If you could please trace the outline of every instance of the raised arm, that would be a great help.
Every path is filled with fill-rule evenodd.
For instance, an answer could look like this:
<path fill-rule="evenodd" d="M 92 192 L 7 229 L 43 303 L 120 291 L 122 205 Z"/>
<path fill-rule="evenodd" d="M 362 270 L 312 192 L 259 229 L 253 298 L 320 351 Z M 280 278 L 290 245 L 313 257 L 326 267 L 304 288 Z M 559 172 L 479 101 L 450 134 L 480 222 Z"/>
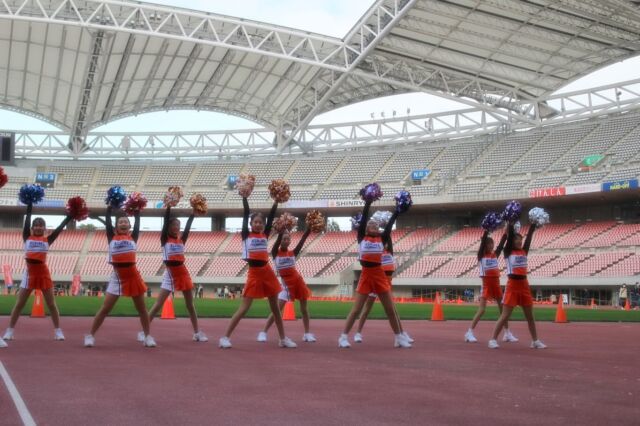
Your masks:
<path fill-rule="evenodd" d="M 532 238 L 536 228 L 536 224 L 532 223 L 529 228 L 523 247 L 524 251 L 528 254 L 532 240 Z"/>
<path fill-rule="evenodd" d="M 181 237 L 183 244 L 186 244 L 195 215 L 192 213 L 189 217 L 187 221 Z"/>
<path fill-rule="evenodd" d="M 271 252 L 272 258 L 274 258 L 275 259 L 279 250 L 283 235 L 283 233 L 279 233 L 275 242 L 272 247 Z"/>
<path fill-rule="evenodd" d="M 506 243 L 504 247 L 504 255 L 505 257 L 509 257 L 513 249 L 513 243 L 515 236 L 515 232 L 514 225 L 511 223 L 508 224 L 507 232 L 507 236 Z"/>
<path fill-rule="evenodd" d="M 269 213 L 266 224 L 265 228 L 264 233 L 267 237 L 270 235 L 271 230 L 273 221 L 275 217 L 278 205 L 279 204 L 275 201 Z"/>
<path fill-rule="evenodd" d="M 248 201 L 246 197 L 242 197 L 243 205 L 243 220 L 242 225 L 241 236 L 243 240 L 246 240 L 249 234 L 249 219 L 250 211 Z"/>
<path fill-rule="evenodd" d="M 395 211 L 387 223 L 385 227 L 382 236 L 382 242 L 388 246 L 391 245 L 392 247 L 391 235 L 391 231 L 392 233 L 393 226 L 398 216 L 398 212 L 396 211 Z"/>
<path fill-rule="evenodd" d="M 62 222 L 47 238 L 48 244 L 51 245 L 57 238 L 62 231 L 66 226 L 72 219 L 72 217 L 70 216 L 66 216 L 64 220 Z"/>
<path fill-rule="evenodd" d="M 496 257 L 499 257 L 503 250 L 507 239 L 507 235 L 504 232 L 499 243 L 496 249 L 495 248 L 495 253 Z"/>
<path fill-rule="evenodd" d="M 294 256 L 296 256 L 297 257 L 302 250 L 303 247 L 307 239 L 311 232 L 311 228 L 307 228 L 304 233 L 300 240 L 294 249 Z"/>
<path fill-rule="evenodd" d="M 30 229 L 31 225 L 31 221 L 32 209 L 33 208 L 32 204 L 28 204 L 27 207 L 25 219 L 23 229 L 23 241 L 27 240 L 31 234 L 31 230 Z"/>
<path fill-rule="evenodd" d="M 160 238 L 161 238 L 161 246 L 165 246 L 168 239 L 169 222 L 170 220 L 171 214 L 170 212 L 171 206 L 167 206 L 164 217 L 164 220 Z"/>
<path fill-rule="evenodd" d="M 484 257 L 487 241 L 489 235 L 489 231 L 485 230 L 481 238 L 481 240 L 477 255 L 477 259 L 480 260 Z"/>
<path fill-rule="evenodd" d="M 370 205 L 371 207 L 371 202 L 367 201 L 364 206 L 362 213 L 362 215 L 358 229 L 357 238 L 358 243 L 359 243 L 363 240 L 366 233 L 366 225 L 368 220 Z"/>
<path fill-rule="evenodd" d="M 112 222 L 111 213 L 112 208 L 111 205 L 108 205 L 106 210 L 105 219 L 105 225 L 108 242 L 110 243 L 115 235 L 115 234 Z"/>
<path fill-rule="evenodd" d="M 140 227 L 140 212 L 138 211 L 134 213 L 134 225 L 132 233 L 132 239 L 137 243 L 139 237 Z"/>

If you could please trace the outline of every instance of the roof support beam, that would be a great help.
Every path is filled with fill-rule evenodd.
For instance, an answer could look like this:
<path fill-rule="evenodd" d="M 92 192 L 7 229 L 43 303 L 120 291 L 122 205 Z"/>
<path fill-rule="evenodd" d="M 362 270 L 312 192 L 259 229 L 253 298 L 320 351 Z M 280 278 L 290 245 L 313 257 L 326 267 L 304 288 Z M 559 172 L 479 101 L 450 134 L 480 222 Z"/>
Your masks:
<path fill-rule="evenodd" d="M 229 65 L 233 60 L 235 56 L 235 52 L 232 50 L 227 50 L 209 79 L 205 87 L 196 101 L 195 106 L 198 109 L 204 105 Z"/>
<path fill-rule="evenodd" d="M 174 83 L 167 98 L 164 103 L 164 108 L 170 109 L 177 97 L 183 85 L 187 79 L 192 69 L 195 62 L 198 58 L 202 49 L 202 45 L 198 44 L 195 44 L 188 57 L 184 65 L 181 70 L 179 75 L 177 79 Z"/>
<path fill-rule="evenodd" d="M 119 67 L 116 73 L 107 102 L 106 106 L 101 117 L 103 122 L 108 120 L 111 114 L 116 97 L 123 78 L 124 72 L 126 70 L 133 46 L 136 38 L 132 35 L 129 35 L 126 45 L 123 52 Z"/>

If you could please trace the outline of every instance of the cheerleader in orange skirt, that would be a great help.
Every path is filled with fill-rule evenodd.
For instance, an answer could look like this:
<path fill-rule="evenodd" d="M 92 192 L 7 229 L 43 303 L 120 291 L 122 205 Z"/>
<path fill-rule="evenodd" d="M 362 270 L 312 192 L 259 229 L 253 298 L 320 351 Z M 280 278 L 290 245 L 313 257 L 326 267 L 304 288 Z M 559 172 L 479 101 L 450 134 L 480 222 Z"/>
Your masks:
<path fill-rule="evenodd" d="M 232 348 L 230 337 L 234 330 L 251 306 L 254 299 L 268 298 L 269 305 L 275 321 L 279 336 L 279 346 L 283 348 L 293 348 L 298 347 L 292 340 L 285 336 L 283 323 L 278 304 L 278 295 L 280 291 L 280 285 L 276 276 L 269 263 L 268 245 L 267 241 L 269 236 L 277 208 L 277 203 L 274 203 L 265 226 L 264 216 L 260 213 L 255 213 L 250 216 L 249 204 L 247 198 L 243 196 L 243 205 L 244 209 L 242 227 L 242 251 L 243 260 L 247 261 L 249 268 L 247 279 L 244 287 L 241 305 L 232 317 L 224 336 L 219 339 L 219 348 Z M 248 229 L 250 220 L 251 230 Z"/>
<path fill-rule="evenodd" d="M 508 279 L 506 289 L 502 299 L 503 307 L 501 315 L 494 328 L 492 339 L 489 341 L 488 346 L 493 349 L 498 348 L 497 338 L 499 333 L 507 323 L 515 307 L 520 305 L 526 318 L 532 339 L 531 348 L 538 349 L 543 349 L 547 346 L 538 339 L 535 321 L 533 313 L 533 300 L 527 277 L 527 259 L 533 234 L 537 226 L 532 223 L 530 227 L 523 245 L 523 236 L 515 231 L 513 223 L 509 223 L 508 227 L 507 240 L 504 250 L 505 259 L 507 265 Z"/>
<path fill-rule="evenodd" d="M 161 244 L 165 269 L 159 295 L 149 313 L 149 321 L 151 322 L 162 308 L 168 296 L 175 291 L 182 291 L 186 307 L 194 330 L 193 341 L 200 342 L 207 342 L 208 338 L 199 328 L 193 298 L 193 283 L 190 275 L 185 265 L 185 246 L 194 217 L 193 213 L 189 216 L 183 232 L 180 237 L 180 220 L 176 218 L 171 218 L 170 205 L 166 209 L 163 226 L 161 233 Z M 138 341 L 144 341 L 144 332 L 138 332 Z"/>
<path fill-rule="evenodd" d="M 278 295 L 278 305 L 281 312 L 287 302 L 298 300 L 302 316 L 304 329 L 303 342 L 316 342 L 316 338 L 313 334 L 309 332 L 309 315 L 307 305 L 307 300 L 311 296 L 311 292 L 300 273 L 296 269 L 295 265 L 296 259 L 303 247 L 306 240 L 310 234 L 312 229 L 308 228 L 293 251 L 288 250 L 291 242 L 291 237 L 289 232 L 285 230 L 279 234 L 275 243 L 272 248 L 272 256 L 274 260 L 277 272 L 281 279 L 281 290 Z M 263 330 L 258 335 L 257 341 L 266 343 L 268 330 L 274 321 L 274 315 L 270 314 Z"/>
<path fill-rule="evenodd" d="M 109 262 L 114 268 L 108 284 L 103 304 L 95 317 L 89 334 L 84 336 L 84 347 L 93 347 L 95 343 L 95 334 L 118 300 L 120 296 L 128 296 L 132 298 L 135 307 L 138 312 L 144 335 L 143 343 L 145 347 L 156 347 L 156 342 L 149 333 L 150 323 L 144 300 L 147 287 L 141 275 L 136 266 L 136 244 L 139 236 L 140 218 L 139 212 L 135 213 L 134 227 L 132 233 L 129 218 L 125 216 L 117 217 L 115 230 L 112 225 L 111 214 L 112 207 L 108 205 L 106 213 L 106 232 L 109 245 Z"/>
<path fill-rule="evenodd" d="M 383 232 L 382 237 L 383 241 L 386 241 L 381 261 L 381 265 L 389 282 L 389 285 L 392 286 L 392 280 L 395 269 L 395 261 L 393 253 L 393 244 L 391 234 L 392 229 L 399 213 L 395 211 L 387 223 Z M 371 310 L 377 297 L 377 293 L 370 293 L 365 303 L 358 322 L 357 331 L 354 336 L 354 342 L 359 343 L 363 342 L 362 331 Z M 402 324 L 394 304 L 394 311 L 401 333 L 409 343 L 415 342 L 408 333 L 404 331 Z"/>
<path fill-rule="evenodd" d="M 64 335 L 59 326 L 59 311 L 55 302 L 52 279 L 46 263 L 47 254 L 50 247 L 67 224 L 73 219 L 68 215 L 59 226 L 49 235 L 45 237 L 46 225 L 44 218 L 37 217 L 31 222 L 33 204 L 28 204 L 23 230 L 23 234 L 26 268 L 24 272 L 17 299 L 11 314 L 10 323 L 3 336 L 2 340 L 14 340 L 14 328 L 27 301 L 33 290 L 41 290 L 48 307 L 54 327 L 54 339 L 60 341 L 65 339 Z"/>
<path fill-rule="evenodd" d="M 362 269 L 356 291 L 354 304 L 348 316 L 342 333 L 338 340 L 338 348 L 350 348 L 348 335 L 358 315 L 362 310 L 371 293 L 375 293 L 382 304 L 395 336 L 394 347 L 411 348 L 411 343 L 402 333 L 396 313 L 391 291 L 391 284 L 382 267 L 382 259 L 385 245 L 388 244 L 389 235 L 383 237 L 380 232 L 378 223 L 374 220 L 368 220 L 371 201 L 366 201 L 358 229 L 359 259 Z"/>
<path fill-rule="evenodd" d="M 471 326 L 465 334 L 465 342 L 476 343 L 477 340 L 473 332 L 477 324 L 485 312 L 487 302 L 492 299 L 497 302 L 500 313 L 502 313 L 503 308 L 502 299 L 503 295 L 500 286 L 500 270 L 498 260 L 508 236 L 504 233 L 497 247 L 494 252 L 494 241 L 489 235 L 489 231 L 485 230 L 482 236 L 480 245 L 477 256 L 480 275 L 482 282 L 482 292 L 479 300 L 480 304 L 472 322 Z M 508 327 L 508 322 L 505 322 L 503 340 L 505 342 L 518 342 L 518 339 L 513 335 Z"/>

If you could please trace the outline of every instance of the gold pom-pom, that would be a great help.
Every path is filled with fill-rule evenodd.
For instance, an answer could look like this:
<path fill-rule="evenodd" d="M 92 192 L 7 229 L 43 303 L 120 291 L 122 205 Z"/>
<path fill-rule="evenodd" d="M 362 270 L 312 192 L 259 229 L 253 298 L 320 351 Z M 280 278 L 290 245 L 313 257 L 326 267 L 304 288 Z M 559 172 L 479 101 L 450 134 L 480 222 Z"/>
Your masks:
<path fill-rule="evenodd" d="M 206 214 L 208 209 L 207 201 L 205 197 L 199 193 L 195 193 L 190 198 L 190 204 L 193 209 L 194 215 L 198 216 L 202 216 Z"/>
<path fill-rule="evenodd" d="M 240 196 L 247 198 L 250 196 L 253 191 L 255 184 L 256 179 L 255 175 L 247 174 L 240 174 L 237 183 L 236 187 Z"/>
<path fill-rule="evenodd" d="M 317 210 L 313 210 L 308 212 L 306 216 L 305 222 L 308 228 L 310 228 L 312 232 L 316 233 L 320 233 L 324 231 L 325 227 L 325 219 L 321 212 Z"/>
<path fill-rule="evenodd" d="M 292 231 L 297 225 L 298 219 L 290 214 L 286 212 L 275 219 L 273 223 L 273 229 L 279 233 L 285 230 Z"/>
<path fill-rule="evenodd" d="M 286 203 L 290 198 L 290 188 L 288 183 L 283 179 L 274 179 L 269 186 L 269 190 L 271 198 L 275 201 L 279 203 Z"/>
<path fill-rule="evenodd" d="M 184 195 L 184 194 L 180 186 L 170 186 L 167 192 L 164 196 L 164 206 L 167 207 L 167 206 L 174 207 L 178 204 Z"/>

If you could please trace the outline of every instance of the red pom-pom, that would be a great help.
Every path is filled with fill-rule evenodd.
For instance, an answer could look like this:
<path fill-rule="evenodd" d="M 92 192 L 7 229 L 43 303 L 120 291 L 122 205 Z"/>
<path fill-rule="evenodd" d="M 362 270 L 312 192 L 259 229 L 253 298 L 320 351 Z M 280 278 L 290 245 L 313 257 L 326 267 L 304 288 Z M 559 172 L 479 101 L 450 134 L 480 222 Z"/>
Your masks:
<path fill-rule="evenodd" d="M 147 199 L 142 193 L 138 192 L 132 192 L 124 204 L 123 209 L 128 216 L 132 216 L 137 213 L 141 211 L 146 207 L 147 203 Z"/>
<path fill-rule="evenodd" d="M 2 167 L 0 167 L 0 188 L 4 187 L 8 181 L 8 177 Z"/>
<path fill-rule="evenodd" d="M 71 216 L 74 220 L 78 221 L 82 221 L 88 218 L 89 210 L 84 199 L 79 196 L 69 198 L 66 208 L 67 215 Z"/>

